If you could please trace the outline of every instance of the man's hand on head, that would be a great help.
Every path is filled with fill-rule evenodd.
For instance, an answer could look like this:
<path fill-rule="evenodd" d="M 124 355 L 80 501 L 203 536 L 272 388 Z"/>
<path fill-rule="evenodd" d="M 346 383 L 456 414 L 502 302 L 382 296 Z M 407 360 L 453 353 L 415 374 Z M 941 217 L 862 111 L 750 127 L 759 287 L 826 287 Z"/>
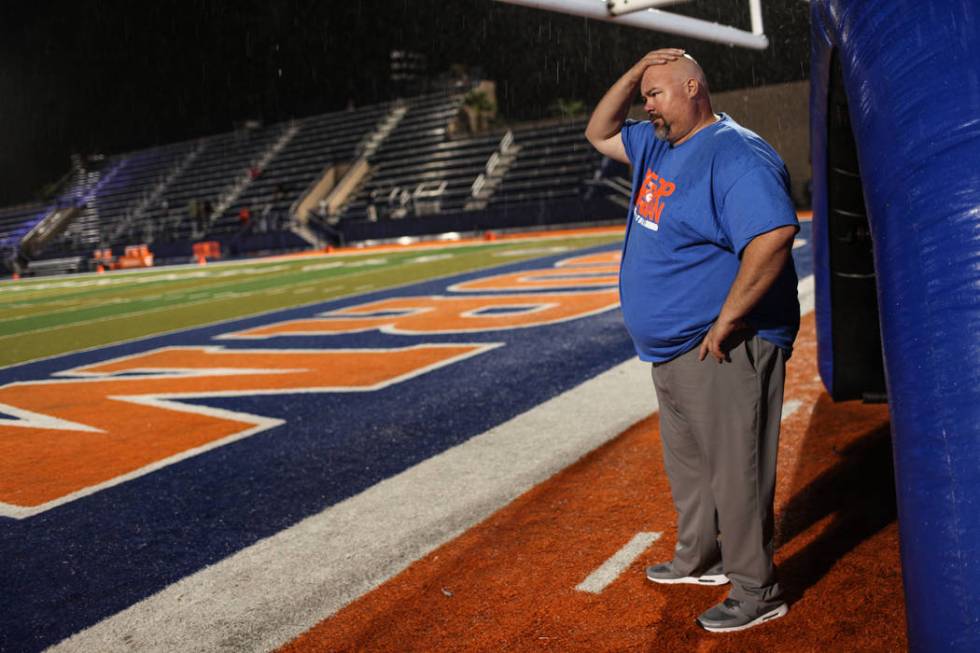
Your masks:
<path fill-rule="evenodd" d="M 624 73 L 602 98 L 594 110 L 585 131 L 585 137 L 601 154 L 612 159 L 629 165 L 630 161 L 621 138 L 621 131 L 637 89 L 641 83 L 644 71 L 651 66 L 667 64 L 684 56 L 684 50 L 673 48 L 651 51 Z"/>
<path fill-rule="evenodd" d="M 649 52 L 640 59 L 634 67 L 637 72 L 641 75 L 648 68 L 652 66 L 668 64 L 679 59 L 684 56 L 685 52 L 683 49 L 673 48 L 665 48 Z"/>

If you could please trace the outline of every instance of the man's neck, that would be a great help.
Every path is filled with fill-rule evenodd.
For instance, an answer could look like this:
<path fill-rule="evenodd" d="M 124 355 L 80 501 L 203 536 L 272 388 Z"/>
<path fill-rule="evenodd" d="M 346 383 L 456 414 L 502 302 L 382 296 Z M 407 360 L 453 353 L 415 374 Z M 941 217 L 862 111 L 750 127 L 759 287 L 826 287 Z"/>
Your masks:
<path fill-rule="evenodd" d="M 721 120 L 721 116 L 715 113 L 709 108 L 704 111 L 696 125 L 687 134 L 677 141 L 672 143 L 672 147 L 676 147 L 691 139 L 695 134 L 704 128 L 709 126 Z"/>

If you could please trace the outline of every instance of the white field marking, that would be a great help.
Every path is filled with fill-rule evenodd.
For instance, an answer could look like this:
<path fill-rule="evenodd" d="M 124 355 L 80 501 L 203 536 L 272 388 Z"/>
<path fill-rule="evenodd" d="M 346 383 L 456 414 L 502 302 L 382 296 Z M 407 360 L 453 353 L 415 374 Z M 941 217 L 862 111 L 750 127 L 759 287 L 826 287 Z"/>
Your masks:
<path fill-rule="evenodd" d="M 167 305 L 143 310 L 124 313 L 59 325 L 34 329 L 29 332 L 20 332 L 12 334 L 0 335 L 0 340 L 15 337 L 22 336 L 28 334 L 33 335 L 38 333 L 62 329 L 66 329 L 84 325 L 118 319 L 123 319 L 156 312 L 172 310 L 209 302 L 214 299 L 209 297 L 201 300 L 183 302 L 178 307 Z M 242 292 L 242 296 L 252 295 L 263 291 Z M 100 345 L 94 348 L 110 346 L 108 345 Z M 110 343 L 114 345 L 119 343 Z"/>
<path fill-rule="evenodd" d="M 519 276 L 510 286 L 502 288 L 473 288 L 468 286 L 491 279 L 511 276 L 510 272 L 461 282 L 448 287 L 447 292 L 484 292 L 517 291 L 531 292 L 566 289 L 572 286 L 556 287 L 549 282 L 556 280 L 581 280 L 582 287 L 595 288 L 610 287 L 618 285 L 618 279 L 612 282 L 599 284 L 587 282 L 596 278 L 606 277 L 610 275 L 608 268 L 618 264 L 603 263 L 571 264 L 582 257 L 576 256 L 557 261 L 553 266 L 523 271 L 526 276 Z M 557 273 L 537 277 L 537 273 L 553 271 Z"/>
<path fill-rule="evenodd" d="M 815 300 L 814 291 L 814 278 L 812 274 L 805 277 L 799 281 L 798 290 L 798 297 L 801 308 L 801 316 L 806 315 L 814 310 L 814 304 Z"/>
<path fill-rule="evenodd" d="M 525 248 L 521 249 L 508 250 L 500 252 L 496 252 L 492 254 L 495 257 L 515 257 L 540 254 L 541 255 L 567 252 L 571 248 L 564 246 L 553 246 L 551 247 Z"/>
<path fill-rule="evenodd" d="M 561 318 L 531 324 L 499 326 L 485 325 L 463 328 L 416 331 L 397 327 L 393 324 L 355 326 L 340 330 L 326 329 L 322 331 L 307 330 L 300 332 L 287 332 L 256 335 L 246 335 L 236 332 L 217 335 L 214 339 L 225 340 L 263 340 L 279 337 L 304 337 L 358 333 L 375 331 L 393 335 L 430 335 L 489 332 L 533 328 L 557 324 L 588 317 L 612 310 L 619 306 L 618 294 L 608 304 L 587 312 Z M 316 319 L 356 320 L 361 319 L 366 322 L 378 317 L 356 313 L 344 313 L 340 312 L 358 306 L 351 306 L 319 314 Z M 407 308 L 404 313 L 392 316 L 384 315 L 396 321 L 405 316 L 430 312 L 432 307 Z M 309 321 L 310 318 L 299 318 L 257 327 L 262 328 Z M 511 294 L 505 295 L 480 295 L 480 298 L 509 298 L 515 300 L 515 304 L 507 306 L 511 308 L 518 306 L 516 302 L 518 296 Z M 440 299 L 455 299 L 455 297 L 435 296 L 421 296 L 401 299 L 411 299 L 422 298 L 434 302 Z M 611 294 L 608 289 L 579 291 L 580 294 L 595 294 L 600 293 Z M 536 303 L 538 308 L 535 312 L 546 310 L 552 303 Z M 373 301 L 361 306 L 377 303 Z M 570 296 L 569 292 L 562 296 Z"/>
<path fill-rule="evenodd" d="M 500 248 L 525 243 L 538 243 L 543 241 L 566 240 L 578 240 L 622 236 L 624 232 L 624 227 L 611 227 L 603 230 L 597 230 L 591 233 L 582 233 L 570 234 L 557 231 L 553 233 L 511 238 L 491 242 L 483 241 L 460 242 L 456 241 L 443 241 L 428 243 L 420 243 L 408 247 L 404 245 L 374 246 L 368 251 L 360 251 L 356 250 L 304 255 L 310 258 L 362 256 L 381 253 L 390 254 L 407 253 L 429 249 L 449 248 L 454 249 Z M 297 258 L 295 254 L 288 254 L 257 259 L 261 261 L 289 260 Z"/>
<path fill-rule="evenodd" d="M 232 269 L 210 271 L 197 269 L 192 271 L 162 273 L 158 270 L 144 271 L 137 276 L 127 275 L 94 278 L 75 278 L 54 282 L 40 282 L 30 285 L 0 287 L 0 292 L 25 292 L 56 289 L 72 289 L 124 285 L 133 285 L 210 278 L 220 278 L 244 275 L 258 275 L 286 270 L 289 266 L 282 263 L 262 266 L 242 265 Z"/>
<path fill-rule="evenodd" d="M 341 261 L 331 261 L 322 263 L 306 265 L 302 267 L 302 271 L 306 272 L 340 268 L 340 267 L 344 267 L 345 263 Z"/>
<path fill-rule="evenodd" d="M 276 649 L 394 576 L 419 559 L 474 526 L 522 494 L 657 410 L 656 396 L 649 381 L 649 366 L 634 358 L 513 419 L 379 483 L 358 494 L 176 582 L 157 593 L 51 647 L 57 653 L 97 650 L 106 653 L 140 651 L 169 653 L 193 641 L 200 650 L 227 650 L 230 641 L 254 650 Z"/>
<path fill-rule="evenodd" d="M 662 532 L 639 532 L 631 540 L 608 559 L 574 588 L 579 591 L 596 594 L 600 593 L 640 556 L 645 550 L 662 536 Z"/>
<path fill-rule="evenodd" d="M 455 257 L 457 255 L 450 253 L 444 253 L 442 254 L 438 254 L 422 256 L 410 259 L 406 262 L 411 263 L 426 263 L 450 259 Z"/>
<path fill-rule="evenodd" d="M 781 414 L 781 420 L 785 420 L 795 413 L 802 405 L 803 401 L 796 399 L 784 401 Z"/>
<path fill-rule="evenodd" d="M 628 543 L 589 575 L 585 580 L 575 587 L 576 590 L 590 593 L 599 594 L 621 574 L 641 554 L 654 542 L 661 538 L 662 532 L 639 532 Z M 784 402 L 781 414 L 781 421 L 785 420 L 795 413 L 804 403 L 800 400 L 795 399 Z"/>
<path fill-rule="evenodd" d="M 29 332 L 21 332 L 10 334 L 0 335 L 0 340 L 10 338 L 28 335 L 68 328 L 117 319 L 129 318 L 141 315 L 162 311 L 173 310 L 176 308 L 182 308 L 211 301 L 210 299 L 182 303 L 179 307 L 169 306 L 162 306 L 154 308 L 91 319 L 74 322 L 62 325 L 57 325 L 35 329 L 33 329 Z M 100 345 L 92 349 L 109 346 L 110 345 Z M 247 295 L 252 293 L 242 293 Z M 114 345 L 119 343 L 110 343 Z"/>
<path fill-rule="evenodd" d="M 198 650 L 225 650 L 230 640 L 242 648 L 255 651 L 276 649 L 408 567 L 411 563 L 475 525 L 517 497 L 622 432 L 657 408 L 647 365 L 632 359 L 513 419 L 375 485 L 365 491 L 175 583 L 161 591 L 51 648 L 55 651 L 174 651 L 192 640 Z"/>
<path fill-rule="evenodd" d="M 254 414 L 185 403 L 180 400 L 216 397 L 238 397 L 299 394 L 376 392 L 433 371 L 471 358 L 500 347 L 504 343 L 428 343 L 397 348 L 332 350 L 344 353 L 354 352 L 407 351 L 423 348 L 443 348 L 474 347 L 472 351 L 460 354 L 369 386 L 333 386 L 264 390 L 151 393 L 136 395 L 114 395 L 110 399 L 176 412 L 197 414 L 250 424 L 254 426 L 225 437 L 179 453 L 101 483 L 95 484 L 45 503 L 30 507 L 0 502 L 0 517 L 26 518 L 125 482 L 285 423 L 282 419 L 270 418 Z M 235 375 L 239 370 L 218 368 L 213 370 L 158 370 L 163 372 L 146 378 L 161 379 Z M 72 383 L 101 382 L 115 375 L 69 371 L 65 372 L 85 378 L 16 382 L 3 387 Z M 274 353 L 323 353 L 331 351 L 322 349 L 242 350 L 225 350 L 221 347 L 201 347 L 212 352 L 276 354 Z M 296 370 L 243 370 L 244 374 L 285 374 Z M 146 354 L 140 353 L 114 360 L 121 360 Z M 89 426 L 81 430 L 102 432 Z M 134 371 L 158 371 L 148 368 Z M 174 348 L 165 347 L 155 351 L 161 351 Z"/>
<path fill-rule="evenodd" d="M 621 262 L 621 251 L 614 250 L 610 252 L 615 254 L 615 258 L 611 260 L 602 262 L 581 262 L 581 259 L 591 257 L 591 255 L 587 255 L 575 256 L 561 260 L 555 263 L 555 268 L 568 268 L 572 270 L 580 268 L 585 268 L 611 266 L 619 266 Z"/>
<path fill-rule="evenodd" d="M 49 317 L 53 315 L 66 314 L 113 304 L 128 303 L 140 303 L 148 301 L 146 297 L 131 299 L 116 298 L 106 301 L 99 300 L 87 301 L 85 305 L 69 309 L 34 313 L 0 320 L 0 322 L 30 319 L 40 317 Z M 214 284 L 205 291 L 187 295 L 185 290 L 171 290 L 156 296 L 171 301 L 181 301 L 179 308 L 188 305 L 193 305 L 200 302 L 185 300 L 193 300 L 198 297 L 207 296 L 214 297 L 211 292 L 240 282 L 236 280 L 226 283 Z M 127 317 L 157 310 L 167 310 L 175 307 L 167 306 L 115 315 L 31 330 L 31 334 L 44 331 L 71 327 L 77 325 L 106 320 Z M 22 335 L 26 332 L 20 332 L 14 334 L 2 335 L 0 339 Z M 240 291 L 239 296 L 254 294 L 262 291 Z M 299 282 L 300 285 L 319 282 L 316 280 Z M 287 266 L 277 266 L 282 269 Z"/>
<path fill-rule="evenodd" d="M 389 262 L 387 258 L 371 258 L 369 259 L 361 260 L 350 262 L 345 264 L 345 267 L 352 268 L 383 265 Z"/>
<path fill-rule="evenodd" d="M 0 403 L 0 412 L 13 416 L 18 419 L 0 418 L 0 427 L 5 426 L 55 430 L 78 431 L 100 433 L 104 432 L 103 430 L 79 423 L 61 419 Z"/>
<path fill-rule="evenodd" d="M 39 505 L 27 507 L 0 502 L 0 516 L 21 519 L 27 518 L 114 486 L 118 485 L 210 450 L 253 435 L 284 423 L 284 420 L 264 417 L 203 406 L 180 405 L 194 410 L 183 411 L 243 422 L 255 425 L 223 439 L 213 441 L 201 446 L 183 451 L 179 454 L 159 460 L 126 474 L 117 476 L 109 481 L 90 486 Z M 149 401 L 145 402 L 132 401 L 132 403 L 145 403 L 152 405 Z M 124 400 L 132 398 L 115 397 Z"/>
<path fill-rule="evenodd" d="M 161 331 L 135 337 L 49 355 L 0 366 L 0 370 L 3 370 L 69 355 L 92 351 L 112 346 L 116 346 L 213 326 L 266 316 L 286 310 L 300 309 L 329 301 L 337 301 L 357 295 L 353 289 L 346 294 L 326 299 L 317 299 L 312 301 L 285 307 L 277 307 L 254 313 L 230 317 L 179 328 Z M 384 291 L 401 289 L 418 283 L 437 281 L 469 273 L 492 270 L 498 266 L 491 264 L 464 271 L 455 271 L 429 277 L 423 280 L 413 280 L 398 284 L 389 285 L 379 289 Z M 581 234 L 564 236 L 569 239 L 591 238 L 614 234 L 600 234 Z M 458 245 L 461 247 L 500 246 L 496 243 L 492 245 L 473 243 Z M 511 239 L 507 242 L 534 242 L 534 238 Z M 258 290 L 242 294 L 281 294 L 268 291 Z M 342 253 L 329 254 L 325 253 L 316 257 L 337 256 L 348 256 L 352 254 Z M 281 260 L 286 257 L 271 257 L 263 260 Z M 0 285 L 19 282 L 0 280 Z M 559 237 L 543 236 L 536 240 L 543 240 Z M 187 265 L 174 267 L 191 267 Z"/>
<path fill-rule="evenodd" d="M 472 284 L 481 282 L 494 277 L 488 277 L 484 279 L 474 279 L 451 285 L 447 290 L 453 293 L 489 293 L 505 291 L 538 292 L 550 292 L 582 288 L 591 289 L 607 289 L 616 287 L 618 283 L 618 274 L 616 280 L 599 283 L 592 283 L 598 278 L 607 277 L 616 273 L 592 271 L 585 267 L 581 272 L 570 271 L 564 274 L 541 277 L 530 274 L 538 271 L 549 270 L 553 268 L 543 268 L 539 270 L 529 270 L 527 276 L 521 276 L 516 278 L 511 285 L 500 288 L 479 288 L 467 287 Z M 578 281 L 580 285 L 555 286 L 549 282 L 553 280 L 566 281 Z M 493 276 L 510 277 L 509 273 Z"/>
<path fill-rule="evenodd" d="M 140 315 L 186 307 L 213 301 L 213 295 L 206 298 L 192 301 L 183 301 L 177 306 L 170 305 L 85 320 L 31 330 L 30 335 L 53 330 L 73 328 L 77 326 L 117 319 L 124 319 Z M 265 293 L 270 294 L 280 294 L 265 290 L 242 291 L 239 296 L 247 296 Z M 223 321 L 212 323 L 207 323 L 174 331 L 155 334 L 146 337 L 152 337 L 183 330 L 188 330 L 222 322 Z M 284 308 L 279 308 L 255 315 L 234 317 L 224 321 L 228 321 L 255 317 L 270 312 L 285 310 Z M 290 287 L 309 285 L 320 283 L 322 280 L 313 279 L 294 284 Z M 0 340 L 24 335 L 29 332 L 19 332 L 12 334 L 0 335 Z M 170 299 L 177 299 L 185 297 L 180 293 L 172 293 Z M 100 345 L 94 348 L 104 347 L 122 343 L 110 343 L 110 345 Z M 303 307 L 301 305 L 287 307 L 290 309 Z M 282 293 L 288 292 L 289 288 L 281 290 Z M 319 300 L 313 304 L 323 301 Z M 214 286 L 218 288 L 223 286 Z"/>
<path fill-rule="evenodd" d="M 7 292 L 26 292 L 37 290 L 113 285 L 117 283 L 146 283 L 140 277 L 155 275 L 150 281 L 173 280 L 242 274 L 260 274 L 273 270 L 285 269 L 294 264 L 298 266 L 303 261 L 293 253 L 241 261 L 237 260 L 210 261 L 204 270 L 197 262 L 152 268 L 108 271 L 104 273 L 89 272 L 52 275 L 43 279 L 0 279 L 0 294 Z M 496 247 L 556 238 L 571 239 L 597 238 L 617 235 L 614 231 L 606 233 L 563 235 L 558 234 L 507 240 L 498 242 L 442 243 L 426 247 L 481 248 Z M 409 253 L 413 250 L 400 245 L 368 251 L 346 251 L 303 255 L 302 259 L 345 258 L 370 256 L 382 252 L 390 254 Z"/>
<path fill-rule="evenodd" d="M 494 317 L 502 315 L 511 316 L 523 316 L 543 312 L 559 305 L 552 303 L 542 303 L 540 304 L 517 304 L 507 305 L 505 304 L 485 307 L 463 312 L 459 316 L 465 318 Z"/>

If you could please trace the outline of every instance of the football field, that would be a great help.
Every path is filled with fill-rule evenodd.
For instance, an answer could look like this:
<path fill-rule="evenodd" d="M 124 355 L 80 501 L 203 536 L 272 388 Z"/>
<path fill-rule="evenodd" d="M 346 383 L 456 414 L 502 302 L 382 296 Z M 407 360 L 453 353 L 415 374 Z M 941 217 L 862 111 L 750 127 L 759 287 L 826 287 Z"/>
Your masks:
<path fill-rule="evenodd" d="M 794 249 L 804 319 L 787 375 L 777 494 L 777 562 L 791 606 L 789 616 L 763 628 L 721 638 L 696 629 L 693 617 L 724 596 L 724 589 L 651 586 L 642 568 L 671 556 L 674 511 L 660 459 L 656 396 L 621 322 L 617 286 L 621 229 L 407 247 L 392 247 L 122 273 L 27 280 L 0 285 L 0 554 L 4 607 L 0 614 L 0 650 L 5 651 L 431 651 L 769 651 L 794 641 L 794 650 L 899 650 L 905 645 L 887 409 L 828 400 L 817 375 L 807 222 Z"/>
<path fill-rule="evenodd" d="M 179 329 L 361 293 L 583 247 L 621 240 L 621 230 L 584 230 L 571 236 L 513 238 L 482 242 L 420 244 L 414 247 L 378 247 L 365 252 L 354 249 L 328 254 L 309 254 L 212 264 L 171 267 L 98 275 L 94 274 L 0 282 L 0 365 L 9 365 L 43 357 Z"/>

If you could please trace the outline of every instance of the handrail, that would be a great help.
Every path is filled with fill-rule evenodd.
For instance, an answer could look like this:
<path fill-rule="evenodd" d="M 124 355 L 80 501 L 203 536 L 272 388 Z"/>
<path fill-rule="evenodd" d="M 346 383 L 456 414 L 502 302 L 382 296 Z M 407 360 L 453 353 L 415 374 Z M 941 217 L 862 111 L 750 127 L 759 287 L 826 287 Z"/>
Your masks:
<path fill-rule="evenodd" d="M 492 175 L 494 170 L 498 164 L 500 160 L 500 156 L 499 151 L 495 151 L 488 160 L 485 169 L 487 176 Z"/>
<path fill-rule="evenodd" d="M 471 186 L 471 196 L 476 197 L 486 184 L 486 176 L 482 173 L 480 173 Z"/>
<path fill-rule="evenodd" d="M 440 182 L 423 182 L 417 185 L 417 186 L 411 195 L 415 198 L 426 198 L 437 197 L 443 194 L 448 186 L 448 182 L 444 180 Z M 425 187 L 428 186 L 432 186 L 431 190 Z"/>

